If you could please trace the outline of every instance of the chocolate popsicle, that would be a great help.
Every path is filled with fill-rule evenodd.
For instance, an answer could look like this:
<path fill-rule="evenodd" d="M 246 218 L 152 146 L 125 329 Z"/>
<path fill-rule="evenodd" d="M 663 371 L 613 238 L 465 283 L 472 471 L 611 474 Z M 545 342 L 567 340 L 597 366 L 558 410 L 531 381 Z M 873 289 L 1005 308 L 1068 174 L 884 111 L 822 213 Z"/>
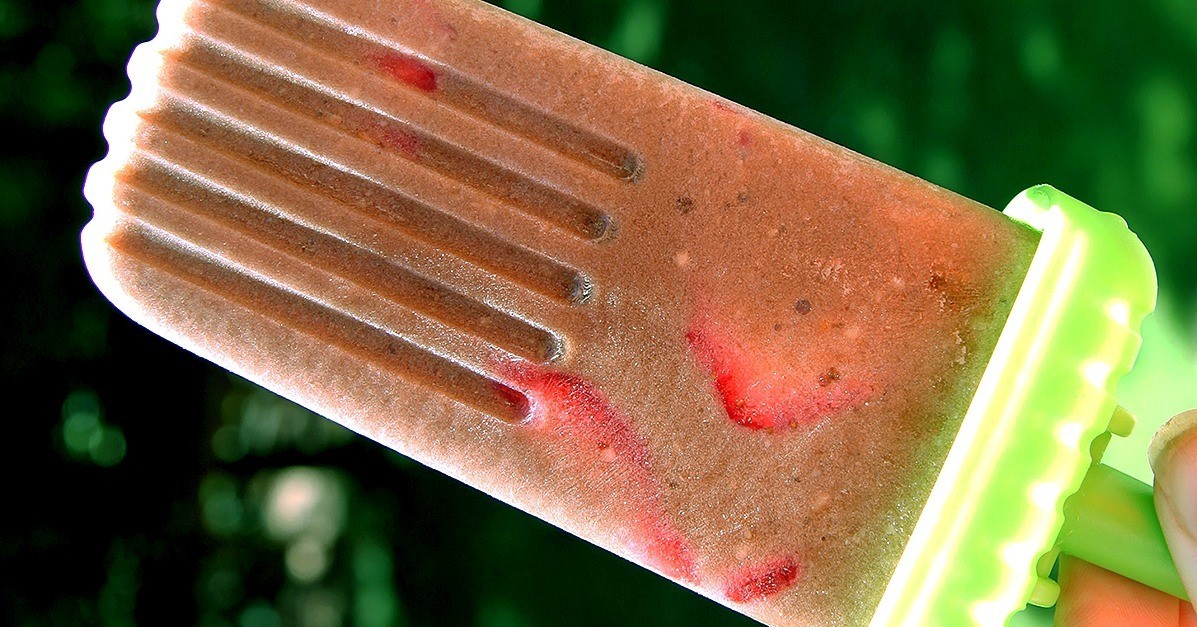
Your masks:
<path fill-rule="evenodd" d="M 856 624 L 868 619 L 896 563 L 967 406 L 1035 250 L 1037 234 L 990 209 L 742 107 L 482 3 L 465 1 L 168 0 L 159 8 L 161 31 L 132 60 L 133 96 L 113 109 L 104 127 L 113 151 L 90 174 L 86 190 L 97 214 L 82 237 L 89 270 L 105 294 L 131 317 L 174 342 L 389 446 L 746 614 L 772 624 Z"/>

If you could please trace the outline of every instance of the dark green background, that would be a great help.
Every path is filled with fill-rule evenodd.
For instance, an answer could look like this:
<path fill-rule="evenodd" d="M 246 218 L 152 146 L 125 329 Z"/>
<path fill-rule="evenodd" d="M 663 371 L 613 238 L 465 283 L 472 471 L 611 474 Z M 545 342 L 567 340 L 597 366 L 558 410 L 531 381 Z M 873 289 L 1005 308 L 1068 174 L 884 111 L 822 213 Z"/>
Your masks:
<path fill-rule="evenodd" d="M 306 625 L 473 625 L 748 624 L 747 620 L 372 444 L 192 357 L 129 322 L 102 299 L 82 268 L 76 235 L 91 213 L 79 194 L 85 169 L 105 152 L 99 129 L 105 108 L 129 90 L 122 66 L 133 46 L 154 34 L 153 3 L 146 0 L 0 1 L 0 117 L 0 228 L 6 293 L 2 307 L 3 480 L 0 499 L 0 625 Z M 1161 271 L 1163 300 L 1133 389 L 1140 413 L 1160 414 L 1197 393 L 1194 341 L 1197 271 L 1197 4 L 1189 0 L 1114 2 L 962 1 L 957 3 L 759 0 L 507 0 L 507 7 L 997 207 L 1028 185 L 1048 181 L 1098 207 L 1122 213 L 1151 249 Z M 283 524 L 276 512 L 281 487 L 315 499 L 314 514 Z"/>

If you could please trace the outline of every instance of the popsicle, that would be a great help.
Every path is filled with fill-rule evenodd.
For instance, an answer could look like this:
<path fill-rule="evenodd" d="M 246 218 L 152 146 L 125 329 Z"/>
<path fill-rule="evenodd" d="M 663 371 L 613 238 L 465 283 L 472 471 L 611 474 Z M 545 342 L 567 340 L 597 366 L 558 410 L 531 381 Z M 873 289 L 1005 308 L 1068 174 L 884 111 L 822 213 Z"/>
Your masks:
<path fill-rule="evenodd" d="M 955 444 L 992 367 L 991 359 L 1042 247 L 1035 219 L 1016 220 L 819 138 L 480 2 L 461 0 L 165 0 L 159 7 L 160 31 L 130 61 L 131 97 L 114 106 L 104 125 L 111 153 L 90 172 L 85 192 L 97 213 L 82 235 L 88 270 L 107 297 L 133 319 L 181 346 L 418 460 L 770 625 L 860 624 L 874 617 Z"/>

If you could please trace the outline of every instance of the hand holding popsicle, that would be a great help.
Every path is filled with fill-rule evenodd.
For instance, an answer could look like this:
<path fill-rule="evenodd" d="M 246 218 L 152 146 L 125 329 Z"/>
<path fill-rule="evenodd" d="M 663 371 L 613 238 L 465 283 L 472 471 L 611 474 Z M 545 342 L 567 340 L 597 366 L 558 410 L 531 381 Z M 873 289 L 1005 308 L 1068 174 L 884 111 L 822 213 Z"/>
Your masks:
<path fill-rule="evenodd" d="M 1060 577 L 1062 592 L 1056 620 L 1058 624 L 1071 627 L 1095 627 L 1107 625 L 1182 626 L 1197 626 L 1197 613 L 1190 603 L 1073 558 L 1066 557 L 1062 559 Z M 1197 410 L 1189 410 L 1174 417 L 1157 433 L 1151 447 L 1151 462 L 1156 475 L 1155 503 L 1160 522 L 1180 576 L 1192 599 L 1197 591 Z"/>

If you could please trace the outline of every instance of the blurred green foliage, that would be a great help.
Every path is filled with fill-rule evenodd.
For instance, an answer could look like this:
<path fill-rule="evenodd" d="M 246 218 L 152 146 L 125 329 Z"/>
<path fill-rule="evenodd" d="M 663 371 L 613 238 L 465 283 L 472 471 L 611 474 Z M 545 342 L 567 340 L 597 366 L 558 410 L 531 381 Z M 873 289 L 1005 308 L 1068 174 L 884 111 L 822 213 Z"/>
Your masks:
<path fill-rule="evenodd" d="M 10 413 L 3 470 L 11 485 L 0 540 L 0 622 L 12 625 L 137 624 L 270 625 L 428 625 L 747 624 L 729 612 L 385 450 L 247 383 L 224 375 L 129 323 L 102 300 L 83 272 L 76 235 L 90 213 L 79 193 L 85 168 L 104 154 L 99 129 L 104 109 L 129 90 L 122 66 L 134 44 L 153 36 L 153 3 L 147 0 L 0 1 L 0 109 L 6 136 L 0 148 L 0 251 L 8 279 L 0 360 Z M 1142 363 L 1124 386 L 1123 401 L 1145 418 L 1137 440 L 1110 454 L 1142 475 L 1142 447 L 1153 423 L 1197 398 L 1197 13 L 1189 0 L 1039 2 L 1023 0 L 793 2 L 789 0 L 504 0 L 505 7 L 642 62 L 996 207 L 1034 182 L 1049 182 L 1092 204 L 1124 215 L 1155 255 L 1162 279 L 1162 311 L 1150 324 Z"/>

